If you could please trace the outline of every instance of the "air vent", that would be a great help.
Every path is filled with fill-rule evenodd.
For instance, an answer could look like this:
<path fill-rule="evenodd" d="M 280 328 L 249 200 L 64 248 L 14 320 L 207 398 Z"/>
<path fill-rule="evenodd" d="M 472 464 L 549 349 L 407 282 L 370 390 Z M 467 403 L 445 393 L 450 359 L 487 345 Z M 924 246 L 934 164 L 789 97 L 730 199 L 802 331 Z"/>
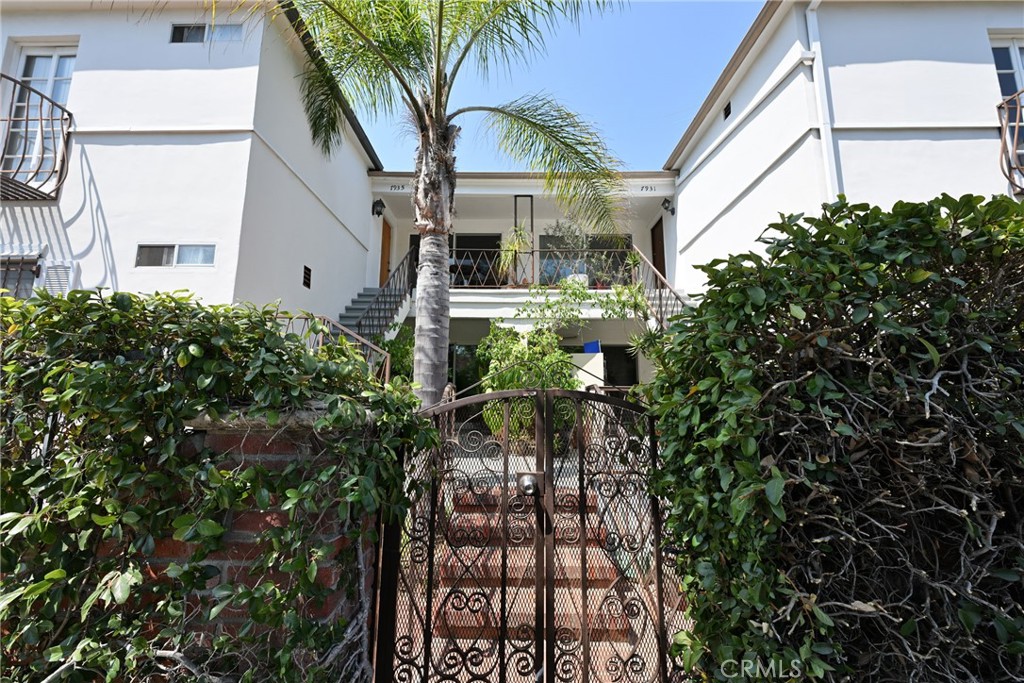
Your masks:
<path fill-rule="evenodd" d="M 302 283 L 304 287 L 308 289 L 311 288 L 311 268 L 307 266 L 303 266 L 303 272 Z"/>
<path fill-rule="evenodd" d="M 723 109 L 723 119 L 727 119 L 731 114 L 731 101 L 728 101 Z"/>

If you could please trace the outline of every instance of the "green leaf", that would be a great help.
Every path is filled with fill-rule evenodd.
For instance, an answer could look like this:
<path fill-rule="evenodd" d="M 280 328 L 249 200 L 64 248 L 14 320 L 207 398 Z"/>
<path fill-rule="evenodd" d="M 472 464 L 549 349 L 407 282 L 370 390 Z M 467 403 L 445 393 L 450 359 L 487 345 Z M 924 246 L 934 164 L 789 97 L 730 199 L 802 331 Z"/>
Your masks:
<path fill-rule="evenodd" d="M 99 526 L 104 527 L 114 524 L 117 520 L 117 516 L 105 516 L 92 513 L 91 516 L 92 521 Z"/>
<path fill-rule="evenodd" d="M 1010 569 L 994 569 L 989 571 L 990 575 L 1009 582 L 1017 582 L 1021 580 L 1022 576 L 1018 571 Z"/>
<path fill-rule="evenodd" d="M 917 620 L 912 618 L 907 621 L 901 626 L 899 630 L 902 636 L 909 636 L 914 633 L 917 629 Z"/>
<path fill-rule="evenodd" d="M 124 604 L 127 600 L 130 594 L 130 589 L 134 582 L 133 577 L 128 573 L 122 573 L 114 580 L 111 586 L 111 593 L 114 599 L 117 604 Z"/>
<path fill-rule="evenodd" d="M 188 347 L 189 354 L 195 357 L 203 357 L 204 353 L 203 349 L 198 344 L 192 343 Z"/>
<path fill-rule="evenodd" d="M 224 533 L 225 528 L 213 520 L 205 519 L 198 522 L 197 529 L 202 536 L 210 537 L 219 536 Z"/>
<path fill-rule="evenodd" d="M 756 306 L 762 306 L 766 300 L 766 294 L 764 289 L 758 286 L 751 286 L 746 289 L 747 298 Z"/>
<path fill-rule="evenodd" d="M 307 578 L 310 582 L 314 582 L 316 578 L 318 568 L 316 561 L 312 561 L 307 568 L 306 574 Z"/>
<path fill-rule="evenodd" d="M 973 632 L 977 626 L 982 622 L 982 616 L 976 605 L 968 604 L 958 610 L 958 617 L 968 632 Z"/>
<path fill-rule="evenodd" d="M 216 619 L 219 614 L 229 605 L 233 602 L 233 597 L 230 597 L 218 603 L 213 606 L 210 611 L 209 618 L 211 620 Z"/>
<path fill-rule="evenodd" d="M 191 361 L 191 357 L 184 348 L 178 354 L 176 358 L 177 365 L 182 368 L 186 367 Z"/>
<path fill-rule="evenodd" d="M 781 477 L 774 477 L 766 483 L 765 488 L 766 495 L 770 503 L 774 506 L 779 504 L 783 496 L 785 485 L 785 480 Z"/>
<path fill-rule="evenodd" d="M 789 310 L 792 316 L 798 320 L 804 320 L 806 317 L 806 313 L 804 309 L 800 306 L 796 304 L 789 304 Z"/>
<path fill-rule="evenodd" d="M 172 522 L 172 528 L 178 529 L 190 527 L 194 525 L 197 517 L 193 514 L 189 513 L 190 514 L 181 515 L 175 518 Z"/>
<path fill-rule="evenodd" d="M 907 278 L 910 283 L 916 284 L 924 281 L 934 275 L 934 272 L 922 269 L 917 269 L 909 274 Z"/>
<path fill-rule="evenodd" d="M 934 365 L 934 369 L 937 371 L 941 363 L 941 359 L 936 347 L 926 340 L 922 338 L 917 338 L 926 349 Z"/>
<path fill-rule="evenodd" d="M 816 605 L 812 605 L 812 610 L 814 614 L 818 621 L 826 626 L 831 627 L 835 625 L 833 620 L 822 610 Z"/>
<path fill-rule="evenodd" d="M 44 579 L 56 581 L 65 578 L 67 574 L 65 569 L 56 569 L 51 571 L 44 575 Z"/>

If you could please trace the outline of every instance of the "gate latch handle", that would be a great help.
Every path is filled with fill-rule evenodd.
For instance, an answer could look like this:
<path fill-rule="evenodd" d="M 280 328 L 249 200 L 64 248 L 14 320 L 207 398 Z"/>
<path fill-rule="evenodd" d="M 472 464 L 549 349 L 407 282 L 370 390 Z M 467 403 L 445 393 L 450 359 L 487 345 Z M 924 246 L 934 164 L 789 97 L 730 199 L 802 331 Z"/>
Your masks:
<path fill-rule="evenodd" d="M 544 478 L 542 472 L 521 472 L 516 475 L 517 490 L 521 495 L 530 496 L 536 498 L 544 512 L 547 518 L 549 524 L 554 525 L 554 517 L 548 508 L 546 499 L 544 493 Z"/>
<path fill-rule="evenodd" d="M 521 472 L 517 474 L 517 488 L 520 494 L 530 496 L 541 498 L 543 497 L 543 478 L 536 472 Z"/>

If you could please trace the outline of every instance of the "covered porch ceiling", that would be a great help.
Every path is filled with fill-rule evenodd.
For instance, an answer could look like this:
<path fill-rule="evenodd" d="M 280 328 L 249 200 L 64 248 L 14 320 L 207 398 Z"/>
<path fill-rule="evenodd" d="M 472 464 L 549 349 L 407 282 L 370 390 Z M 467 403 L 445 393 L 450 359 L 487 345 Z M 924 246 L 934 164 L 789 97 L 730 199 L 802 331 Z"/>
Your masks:
<path fill-rule="evenodd" d="M 517 195 L 532 195 L 535 222 L 550 222 L 562 217 L 564 213 L 553 198 L 544 192 L 543 181 L 536 173 L 464 172 L 457 175 L 455 208 L 457 221 L 505 219 L 511 225 L 513 221 L 513 198 Z M 663 200 L 673 198 L 675 173 L 662 171 L 623 173 L 627 190 L 621 200 L 628 223 L 652 224 L 663 210 L 661 205 Z M 399 226 L 411 225 L 414 216 L 411 201 L 412 177 L 411 172 L 369 172 L 373 197 L 384 200 L 386 207 L 386 216 Z M 519 205 L 521 213 L 528 210 L 528 204 L 521 201 Z M 520 221 L 527 217 L 520 214 Z"/>

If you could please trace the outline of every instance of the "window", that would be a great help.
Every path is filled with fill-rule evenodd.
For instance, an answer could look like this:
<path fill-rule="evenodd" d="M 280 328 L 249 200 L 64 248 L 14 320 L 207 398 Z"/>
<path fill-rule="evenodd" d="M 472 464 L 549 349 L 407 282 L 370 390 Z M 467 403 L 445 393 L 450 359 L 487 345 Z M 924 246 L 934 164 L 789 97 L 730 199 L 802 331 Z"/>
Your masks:
<path fill-rule="evenodd" d="M 992 52 L 1001 95 L 1005 103 L 1000 106 L 1001 116 L 1005 117 L 1003 124 L 1007 154 L 1006 160 L 1008 176 L 1016 187 L 1020 185 L 1012 179 L 1020 175 L 1020 169 L 1024 169 L 1024 131 L 1021 127 L 1022 116 L 1021 107 L 1021 98 L 1014 98 L 1015 94 L 1024 89 L 1024 39 L 1007 39 L 993 43 Z M 1014 168 L 1018 171 L 1008 170 Z"/>
<path fill-rule="evenodd" d="M 206 29 L 206 24 L 198 24 L 194 25 L 172 25 L 171 43 L 205 43 Z"/>
<path fill-rule="evenodd" d="M 215 43 L 220 42 L 241 42 L 243 38 L 242 24 L 215 24 L 210 26 L 211 32 L 211 41 Z"/>
<path fill-rule="evenodd" d="M 52 104 L 51 100 L 60 105 L 66 105 L 76 58 L 75 47 L 44 47 L 26 46 L 22 52 L 18 79 L 29 88 L 17 88 L 11 107 L 11 119 L 4 144 L 2 165 L 3 171 L 18 171 L 13 176 L 22 183 L 38 179 L 45 182 L 53 173 L 57 159 L 57 149 L 61 143 L 63 112 Z M 50 100 L 43 99 L 34 90 Z"/>
<path fill-rule="evenodd" d="M 997 42 L 992 46 L 992 51 L 1001 93 L 1004 99 L 1009 97 L 1024 88 L 1024 39 L 1013 39 Z"/>
<path fill-rule="evenodd" d="M 0 257 L 0 289 L 8 290 L 2 295 L 22 299 L 26 299 L 32 296 L 33 289 L 40 275 L 41 270 L 38 258 L 34 257 Z"/>
<path fill-rule="evenodd" d="M 303 266 L 302 285 L 307 289 L 311 288 L 311 268 L 307 266 Z"/>
<path fill-rule="evenodd" d="M 235 42 L 241 42 L 243 38 L 242 24 L 224 24 L 219 23 L 210 25 L 202 24 L 180 25 L 172 25 L 171 43 L 194 43 L 201 44 L 209 41 L 214 43 Z"/>
<path fill-rule="evenodd" d="M 215 245 L 140 245 L 137 250 L 136 267 L 206 266 L 214 265 Z"/>

